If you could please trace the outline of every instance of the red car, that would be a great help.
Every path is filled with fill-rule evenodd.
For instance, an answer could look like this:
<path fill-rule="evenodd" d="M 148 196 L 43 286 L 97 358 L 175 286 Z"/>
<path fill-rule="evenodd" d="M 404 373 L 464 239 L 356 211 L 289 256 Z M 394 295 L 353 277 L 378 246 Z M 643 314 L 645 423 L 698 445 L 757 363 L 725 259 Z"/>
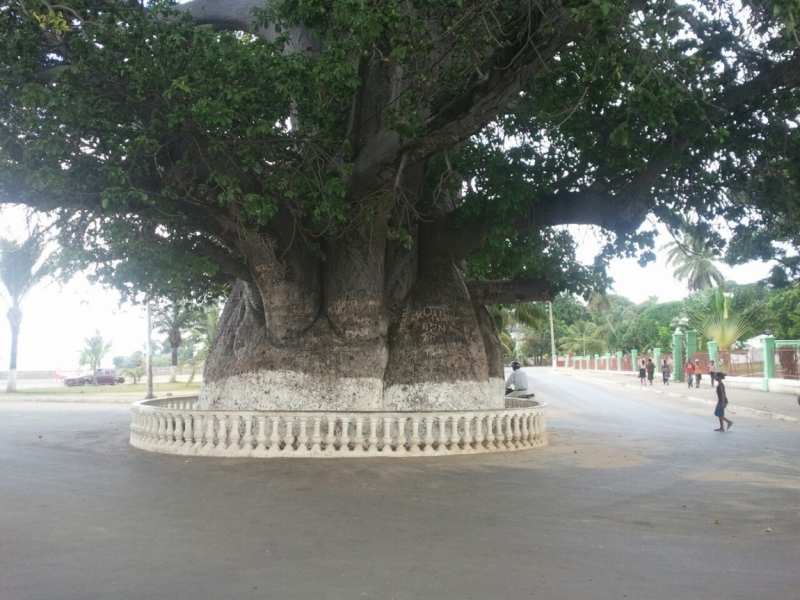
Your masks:
<path fill-rule="evenodd" d="M 125 382 L 125 378 L 117 375 L 113 369 L 98 369 L 96 376 L 97 385 L 117 385 Z M 93 379 L 91 374 L 85 374 L 74 377 L 70 377 L 64 378 L 64 384 L 67 386 L 80 386 L 92 384 Z"/>

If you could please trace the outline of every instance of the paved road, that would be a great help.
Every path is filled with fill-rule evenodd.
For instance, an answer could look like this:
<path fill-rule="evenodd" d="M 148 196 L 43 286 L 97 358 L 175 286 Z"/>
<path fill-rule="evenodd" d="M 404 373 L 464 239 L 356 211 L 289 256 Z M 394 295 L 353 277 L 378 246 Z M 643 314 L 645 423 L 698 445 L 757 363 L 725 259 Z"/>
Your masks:
<path fill-rule="evenodd" d="M 482 456 L 396 460 L 246 460 L 202 459 L 156 455 L 132 449 L 127 443 L 128 411 L 117 405 L 0 404 L 0 596 L 3 600 L 276 598 L 419 600 L 527 598 L 546 599 L 796 599 L 800 596 L 800 427 L 796 424 L 737 414 L 731 433 L 714 433 L 716 422 L 707 406 L 559 376 L 539 369 L 532 374 L 539 396 L 550 401 L 551 447 Z"/>

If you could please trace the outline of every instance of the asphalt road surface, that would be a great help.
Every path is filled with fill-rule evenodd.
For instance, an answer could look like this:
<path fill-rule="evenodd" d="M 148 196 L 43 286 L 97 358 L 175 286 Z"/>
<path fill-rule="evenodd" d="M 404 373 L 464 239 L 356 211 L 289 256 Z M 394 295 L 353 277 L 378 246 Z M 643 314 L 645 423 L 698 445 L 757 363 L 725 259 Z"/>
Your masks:
<path fill-rule="evenodd" d="M 556 375 L 542 369 L 530 374 L 539 399 L 549 402 L 550 446 L 511 453 L 420 459 L 211 459 L 156 455 L 128 446 L 129 411 L 124 406 L 0 403 L 0 600 L 141 599 L 196 600 L 226 598 L 432 600 L 479 599 L 790 599 L 800 599 L 800 426 L 736 413 L 732 431 L 718 434 L 712 407 Z"/>

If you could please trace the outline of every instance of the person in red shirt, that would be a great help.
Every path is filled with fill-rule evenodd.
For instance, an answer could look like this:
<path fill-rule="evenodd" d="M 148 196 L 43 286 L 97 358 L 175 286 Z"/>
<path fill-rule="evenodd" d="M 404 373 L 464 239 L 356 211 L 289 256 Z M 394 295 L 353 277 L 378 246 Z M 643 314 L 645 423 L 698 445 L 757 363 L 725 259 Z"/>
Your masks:
<path fill-rule="evenodd" d="M 689 388 L 693 387 L 694 377 L 694 368 L 691 361 L 687 360 L 684 366 L 684 373 L 686 377 L 687 383 L 687 387 Z"/>

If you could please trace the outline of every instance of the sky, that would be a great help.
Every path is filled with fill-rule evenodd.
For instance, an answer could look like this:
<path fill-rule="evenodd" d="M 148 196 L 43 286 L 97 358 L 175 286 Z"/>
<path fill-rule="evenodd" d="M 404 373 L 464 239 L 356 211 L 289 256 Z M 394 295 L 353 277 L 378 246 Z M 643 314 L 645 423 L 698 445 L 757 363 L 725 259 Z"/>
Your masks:
<path fill-rule="evenodd" d="M 144 306 L 120 305 L 118 292 L 88 282 L 82 274 L 63 285 L 52 282 L 35 287 L 22 303 L 23 317 L 18 348 L 18 370 L 58 370 L 68 372 L 78 370 L 78 357 L 86 339 L 98 330 L 106 341 L 113 340 L 113 347 L 101 366 L 110 367 L 113 356 L 128 356 L 138 350 L 143 350 L 146 338 L 146 323 Z M 664 264 L 664 252 L 657 252 L 658 260 L 643 268 L 633 259 L 615 259 L 610 263 L 609 274 L 616 280 L 612 292 L 624 296 L 637 303 L 642 302 L 650 296 L 657 296 L 660 302 L 679 300 L 687 295 L 685 284 L 672 279 L 672 269 Z M 577 252 L 579 261 L 590 263 L 600 246 L 596 231 L 586 226 L 570 229 L 578 244 Z M 738 283 L 749 283 L 765 278 L 770 268 L 762 263 L 752 263 L 734 268 L 719 266 L 725 277 Z M 23 212 L 6 207 L 0 214 L 0 235 L 4 237 L 19 237 L 26 230 Z M 8 368 L 10 348 L 10 330 L 6 318 L 0 318 L 0 371 Z M 657 248 L 671 240 L 663 228 L 656 242 Z M 1 300 L 3 316 L 7 307 Z M 154 334 L 154 339 L 163 339 L 163 335 Z"/>

